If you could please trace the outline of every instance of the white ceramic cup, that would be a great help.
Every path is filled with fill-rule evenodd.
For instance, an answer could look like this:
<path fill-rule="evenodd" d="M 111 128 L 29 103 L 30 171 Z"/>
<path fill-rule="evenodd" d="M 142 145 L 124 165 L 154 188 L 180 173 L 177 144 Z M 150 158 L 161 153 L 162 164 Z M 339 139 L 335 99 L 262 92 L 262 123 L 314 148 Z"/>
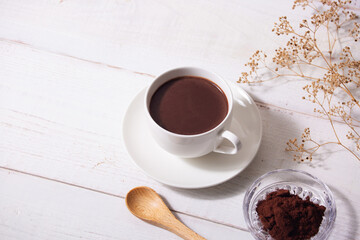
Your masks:
<path fill-rule="evenodd" d="M 189 158 L 199 157 L 213 151 L 214 152 L 225 154 L 235 154 L 239 151 L 241 144 L 239 137 L 230 131 L 228 130 L 230 126 L 232 118 L 233 100 L 232 93 L 226 81 L 216 74 L 200 68 L 190 67 L 183 67 L 170 70 L 156 77 L 147 89 L 145 95 L 145 109 L 148 126 L 153 137 L 160 146 L 169 153 L 176 155 L 180 157 Z M 151 99 L 156 90 L 162 85 L 168 81 L 180 76 L 193 76 L 205 78 L 215 83 L 222 89 L 226 96 L 228 103 L 228 113 L 221 123 L 209 131 L 203 133 L 192 135 L 184 135 L 171 132 L 158 125 L 153 119 L 150 114 L 149 108 Z M 233 146 L 226 146 L 221 142 L 226 138 Z"/>

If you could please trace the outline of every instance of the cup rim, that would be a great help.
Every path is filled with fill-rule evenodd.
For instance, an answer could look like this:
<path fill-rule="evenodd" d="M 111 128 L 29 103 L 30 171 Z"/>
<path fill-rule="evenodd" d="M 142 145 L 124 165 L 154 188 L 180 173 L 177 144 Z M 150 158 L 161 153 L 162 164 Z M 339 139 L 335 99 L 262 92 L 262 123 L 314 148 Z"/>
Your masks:
<path fill-rule="evenodd" d="M 146 112 L 147 117 L 151 119 L 151 120 L 158 128 L 175 137 L 188 138 L 198 137 L 210 134 L 220 128 L 227 120 L 230 116 L 232 112 L 233 104 L 233 94 L 231 89 L 229 85 L 226 80 L 216 73 L 203 68 L 197 67 L 189 67 L 183 66 L 185 67 L 179 67 L 170 69 L 164 72 L 157 76 L 156 77 L 146 89 L 144 100 L 144 101 Z M 171 71 L 187 70 L 191 69 L 203 71 L 215 76 L 216 77 L 222 81 L 228 90 L 229 95 L 228 93 L 227 95 L 223 89 L 222 90 L 227 98 L 228 104 L 228 110 L 227 114 L 223 120 L 215 127 L 205 132 L 197 134 L 192 134 L 190 135 L 174 133 L 164 128 L 157 123 L 152 117 L 149 111 L 148 102 L 147 100 L 149 95 L 149 91 L 155 82 L 161 77 Z M 198 76 L 189 74 L 190 75 L 182 75 L 185 76 L 191 76 L 200 77 L 202 76 Z M 167 81 L 163 83 L 163 84 L 170 80 L 172 79 L 168 79 Z M 207 80 L 212 81 L 211 79 L 207 79 Z M 150 100 L 148 101 L 151 101 L 151 97 Z"/>

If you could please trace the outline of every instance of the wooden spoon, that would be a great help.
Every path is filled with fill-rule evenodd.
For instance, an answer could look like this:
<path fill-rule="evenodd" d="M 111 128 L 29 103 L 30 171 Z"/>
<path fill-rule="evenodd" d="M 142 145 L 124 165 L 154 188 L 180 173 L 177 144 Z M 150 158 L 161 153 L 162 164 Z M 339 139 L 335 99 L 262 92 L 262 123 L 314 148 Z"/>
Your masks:
<path fill-rule="evenodd" d="M 202 240 L 206 239 L 202 237 L 187 227 L 177 219 L 174 216 L 158 194 L 152 189 L 148 187 L 143 186 L 141 187 L 137 187 L 129 191 L 125 199 L 127 207 L 133 215 L 152 224 L 163 228 L 176 234 L 182 238 L 186 240 Z"/>

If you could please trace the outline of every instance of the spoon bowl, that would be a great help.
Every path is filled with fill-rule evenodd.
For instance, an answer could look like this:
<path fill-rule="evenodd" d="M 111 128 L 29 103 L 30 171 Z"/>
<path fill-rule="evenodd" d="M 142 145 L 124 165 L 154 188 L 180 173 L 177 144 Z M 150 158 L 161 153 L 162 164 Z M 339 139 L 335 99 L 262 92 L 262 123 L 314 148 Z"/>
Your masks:
<path fill-rule="evenodd" d="M 152 224 L 163 228 L 176 234 L 184 239 L 188 240 L 192 239 L 199 240 L 203 240 L 205 239 L 187 227 L 177 219 L 175 217 L 163 201 L 161 197 L 152 189 L 148 187 L 143 186 L 141 187 L 137 187 L 129 191 L 126 196 L 125 200 L 127 207 L 132 214 L 139 218 L 148 222 Z"/>
<path fill-rule="evenodd" d="M 170 211 L 165 204 L 158 194 L 152 189 L 148 187 L 138 187 L 133 189 L 127 194 L 126 199 L 126 203 L 128 208 L 133 215 L 144 220 L 151 221 L 157 220 L 159 216 L 159 210 L 163 215 L 164 212 L 169 213 Z"/>

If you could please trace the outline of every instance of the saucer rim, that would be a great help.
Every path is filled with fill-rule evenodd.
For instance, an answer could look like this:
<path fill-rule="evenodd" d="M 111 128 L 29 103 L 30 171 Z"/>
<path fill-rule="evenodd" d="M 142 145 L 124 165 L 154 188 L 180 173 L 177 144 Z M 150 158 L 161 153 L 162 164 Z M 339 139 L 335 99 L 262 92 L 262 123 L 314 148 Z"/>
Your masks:
<path fill-rule="evenodd" d="M 213 187 L 224 183 L 232 179 L 245 170 L 250 164 L 254 159 L 258 152 L 262 141 L 263 135 L 263 127 L 261 115 L 259 109 L 256 104 L 252 97 L 243 89 L 239 86 L 236 86 L 235 84 L 228 82 L 230 89 L 232 92 L 233 101 L 236 101 L 235 95 L 233 92 L 233 88 L 238 88 L 237 91 L 240 91 L 240 95 L 245 95 L 250 101 L 252 106 L 256 109 L 256 112 L 259 120 L 259 135 L 260 135 L 257 145 L 256 149 L 253 153 L 251 157 L 249 157 L 247 164 L 233 174 L 229 176 L 218 182 L 205 185 L 204 184 L 198 185 L 181 185 L 173 183 L 166 182 L 147 172 L 135 161 L 132 155 L 129 151 L 128 145 L 125 136 L 125 130 L 124 132 L 125 124 L 125 120 L 127 116 L 131 106 L 135 98 L 143 92 L 145 94 L 147 87 L 143 88 L 135 94 L 133 99 L 132 99 L 127 107 L 121 124 L 122 130 L 122 140 L 125 147 L 126 151 L 130 158 L 132 163 L 138 168 L 147 176 L 156 181 L 167 186 L 184 189 L 197 189 Z M 175 154 L 174 157 L 178 157 Z"/>

